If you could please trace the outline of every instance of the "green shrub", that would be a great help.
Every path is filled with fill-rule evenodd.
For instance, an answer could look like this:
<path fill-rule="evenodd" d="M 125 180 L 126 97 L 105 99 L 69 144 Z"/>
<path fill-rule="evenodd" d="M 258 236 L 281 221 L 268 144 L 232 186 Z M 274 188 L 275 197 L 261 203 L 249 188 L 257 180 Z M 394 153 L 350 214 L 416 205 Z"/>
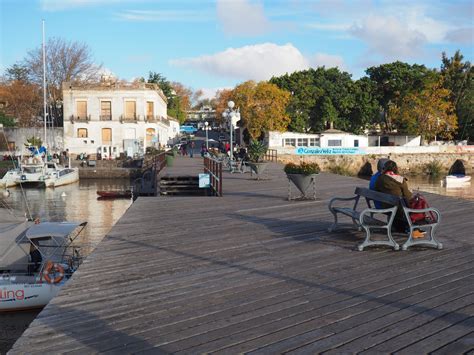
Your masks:
<path fill-rule="evenodd" d="M 425 165 L 425 170 L 427 174 L 433 176 L 437 176 L 441 174 L 443 170 L 443 168 L 442 164 L 435 160 L 434 160 L 426 164 Z"/>
<path fill-rule="evenodd" d="M 291 163 L 286 164 L 284 168 L 285 173 L 290 174 L 301 174 L 306 175 L 317 174 L 320 172 L 320 168 L 318 164 L 316 163 L 307 163 L 303 162 L 299 164 Z"/>
<path fill-rule="evenodd" d="M 248 147 L 248 151 L 249 159 L 251 162 L 263 162 L 264 155 L 266 154 L 267 148 L 263 142 L 255 140 L 252 140 L 249 145 Z"/>

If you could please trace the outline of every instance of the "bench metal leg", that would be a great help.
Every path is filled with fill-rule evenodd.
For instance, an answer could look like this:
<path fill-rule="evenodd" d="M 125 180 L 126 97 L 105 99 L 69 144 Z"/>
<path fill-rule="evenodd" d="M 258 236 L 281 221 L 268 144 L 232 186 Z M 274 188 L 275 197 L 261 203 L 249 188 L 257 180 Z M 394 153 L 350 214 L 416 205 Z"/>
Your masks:
<path fill-rule="evenodd" d="M 328 232 L 332 232 L 336 230 L 337 228 L 338 220 L 337 216 L 337 212 L 335 212 L 332 210 L 330 210 L 334 217 L 334 221 L 332 225 L 328 228 Z"/>
<path fill-rule="evenodd" d="M 410 230 L 408 238 L 406 242 L 402 246 L 402 250 L 406 251 L 410 247 L 415 245 L 428 246 L 434 247 L 438 249 L 442 249 L 443 245 L 435 237 L 435 232 L 437 225 L 414 226 L 410 226 Z M 414 239 L 412 236 L 415 229 L 419 229 L 426 232 L 426 237 Z"/>
<path fill-rule="evenodd" d="M 359 251 L 363 251 L 365 247 L 370 246 L 381 246 L 379 245 L 389 246 L 393 247 L 394 250 L 399 250 L 399 246 L 393 238 L 391 232 L 391 226 L 383 226 L 385 227 L 377 226 L 371 227 L 363 225 L 364 228 L 366 232 L 366 238 L 363 243 L 359 244 L 357 247 Z M 385 229 L 387 230 L 387 234 L 388 240 L 386 241 L 374 241 L 370 240 L 371 234 L 371 228 L 380 229 Z"/>

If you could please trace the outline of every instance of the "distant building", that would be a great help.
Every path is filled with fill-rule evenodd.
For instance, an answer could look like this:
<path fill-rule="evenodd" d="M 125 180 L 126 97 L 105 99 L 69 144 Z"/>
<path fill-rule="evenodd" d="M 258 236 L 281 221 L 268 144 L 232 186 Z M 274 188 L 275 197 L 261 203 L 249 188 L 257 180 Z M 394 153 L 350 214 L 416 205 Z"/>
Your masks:
<path fill-rule="evenodd" d="M 336 147 L 349 148 L 368 147 L 368 137 L 364 135 L 358 135 L 334 129 L 328 129 L 328 130 L 315 134 L 300 133 L 294 132 L 283 132 L 270 131 L 268 137 L 268 143 L 270 148 L 274 148 L 285 147 L 289 148 L 294 147 L 316 147 L 327 148 Z"/>
<path fill-rule="evenodd" d="M 195 124 L 196 128 L 200 129 L 200 128 L 204 127 L 204 122 L 208 122 L 211 127 L 216 127 L 217 123 L 216 122 L 216 110 L 210 106 L 204 105 L 198 110 L 193 110 L 187 111 L 186 123 Z"/>
<path fill-rule="evenodd" d="M 118 157 L 120 153 L 131 155 L 145 151 L 146 147 L 156 147 L 173 143 L 179 133 L 179 122 L 167 116 L 167 100 L 159 87 L 155 84 L 143 83 L 128 83 L 105 81 L 99 84 L 75 86 L 69 83 L 63 83 L 64 141 L 64 148 L 69 150 L 70 154 L 94 154 L 101 153 L 103 158 Z"/>

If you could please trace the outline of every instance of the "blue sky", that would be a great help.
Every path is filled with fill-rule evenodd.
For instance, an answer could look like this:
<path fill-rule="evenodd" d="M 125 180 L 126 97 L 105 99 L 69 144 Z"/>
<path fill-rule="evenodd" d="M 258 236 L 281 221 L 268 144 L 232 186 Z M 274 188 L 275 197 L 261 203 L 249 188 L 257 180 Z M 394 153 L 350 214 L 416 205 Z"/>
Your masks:
<path fill-rule="evenodd" d="M 451 55 L 459 48 L 467 60 L 474 62 L 473 40 L 474 1 L 422 0 L 403 1 L 393 0 L 220 0 L 212 1 L 178 0 L 0 0 L 0 71 L 21 60 L 29 50 L 41 45 L 41 19 L 46 20 L 46 37 L 60 37 L 70 41 L 85 42 L 90 48 L 95 62 L 119 78 L 127 80 L 142 76 L 147 77 L 149 71 L 159 72 L 172 81 L 177 81 L 195 89 L 203 89 L 208 96 L 212 96 L 216 89 L 230 87 L 248 79 L 267 80 L 272 76 L 323 65 L 327 67 L 337 66 L 359 78 L 367 67 L 397 60 L 439 68 L 442 50 Z"/>

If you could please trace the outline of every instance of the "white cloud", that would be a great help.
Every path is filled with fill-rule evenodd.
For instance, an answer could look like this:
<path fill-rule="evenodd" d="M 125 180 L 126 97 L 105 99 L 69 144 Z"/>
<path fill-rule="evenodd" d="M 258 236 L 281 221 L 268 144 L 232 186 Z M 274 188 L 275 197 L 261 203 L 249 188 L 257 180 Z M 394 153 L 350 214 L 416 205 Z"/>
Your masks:
<path fill-rule="evenodd" d="M 446 34 L 445 39 L 452 42 L 461 43 L 472 44 L 474 41 L 474 28 L 470 27 L 472 28 L 462 28 L 450 31 Z"/>
<path fill-rule="evenodd" d="M 353 25 L 350 29 L 351 34 L 367 43 L 369 47 L 369 51 L 381 54 L 384 58 L 389 59 L 399 58 L 405 56 L 414 56 L 420 53 L 423 45 L 428 41 L 426 35 L 415 29 L 411 29 L 394 16 L 383 17 L 374 15 L 370 15 L 361 22 Z"/>
<path fill-rule="evenodd" d="M 123 2 L 123 0 L 40 0 L 40 6 L 43 11 L 59 11 L 72 9 L 82 7 L 92 6 L 109 5 L 115 3 Z"/>
<path fill-rule="evenodd" d="M 167 10 L 127 10 L 122 12 L 114 14 L 118 19 L 127 21 L 148 22 L 204 22 L 208 21 L 211 17 L 210 13 L 193 11 Z"/>
<path fill-rule="evenodd" d="M 234 89 L 231 87 L 220 87 L 216 88 L 203 88 L 199 89 L 201 90 L 203 94 L 201 98 L 204 99 L 211 99 L 215 98 L 218 91 L 225 90 L 229 90 Z"/>
<path fill-rule="evenodd" d="M 217 0 L 217 17 L 225 33 L 233 35 L 259 35 L 268 31 L 271 27 L 270 21 L 267 18 L 264 13 L 263 5 L 260 3 L 251 3 L 247 0 Z"/>
<path fill-rule="evenodd" d="M 344 63 L 341 56 L 318 53 L 310 58 L 305 57 L 298 49 L 291 44 L 279 45 L 272 43 L 264 43 L 262 44 L 250 45 L 238 48 L 229 48 L 224 51 L 216 53 L 212 55 L 207 55 L 191 58 L 175 59 L 170 61 L 171 65 L 186 67 L 208 73 L 217 76 L 221 76 L 235 78 L 241 80 L 267 80 L 274 76 L 279 76 L 284 74 L 307 69 L 311 66 L 320 66 L 344 68 Z"/>
<path fill-rule="evenodd" d="M 264 44 L 251 45 L 238 48 L 229 48 L 222 52 L 211 55 L 206 55 L 198 57 L 171 60 L 170 64 L 178 66 L 189 67 L 215 75 L 229 77 L 246 80 L 250 79 L 257 80 L 267 80 L 275 75 L 279 75 L 309 68 L 309 62 L 296 47 L 290 44 L 280 46 L 272 43 L 262 43 Z"/>

